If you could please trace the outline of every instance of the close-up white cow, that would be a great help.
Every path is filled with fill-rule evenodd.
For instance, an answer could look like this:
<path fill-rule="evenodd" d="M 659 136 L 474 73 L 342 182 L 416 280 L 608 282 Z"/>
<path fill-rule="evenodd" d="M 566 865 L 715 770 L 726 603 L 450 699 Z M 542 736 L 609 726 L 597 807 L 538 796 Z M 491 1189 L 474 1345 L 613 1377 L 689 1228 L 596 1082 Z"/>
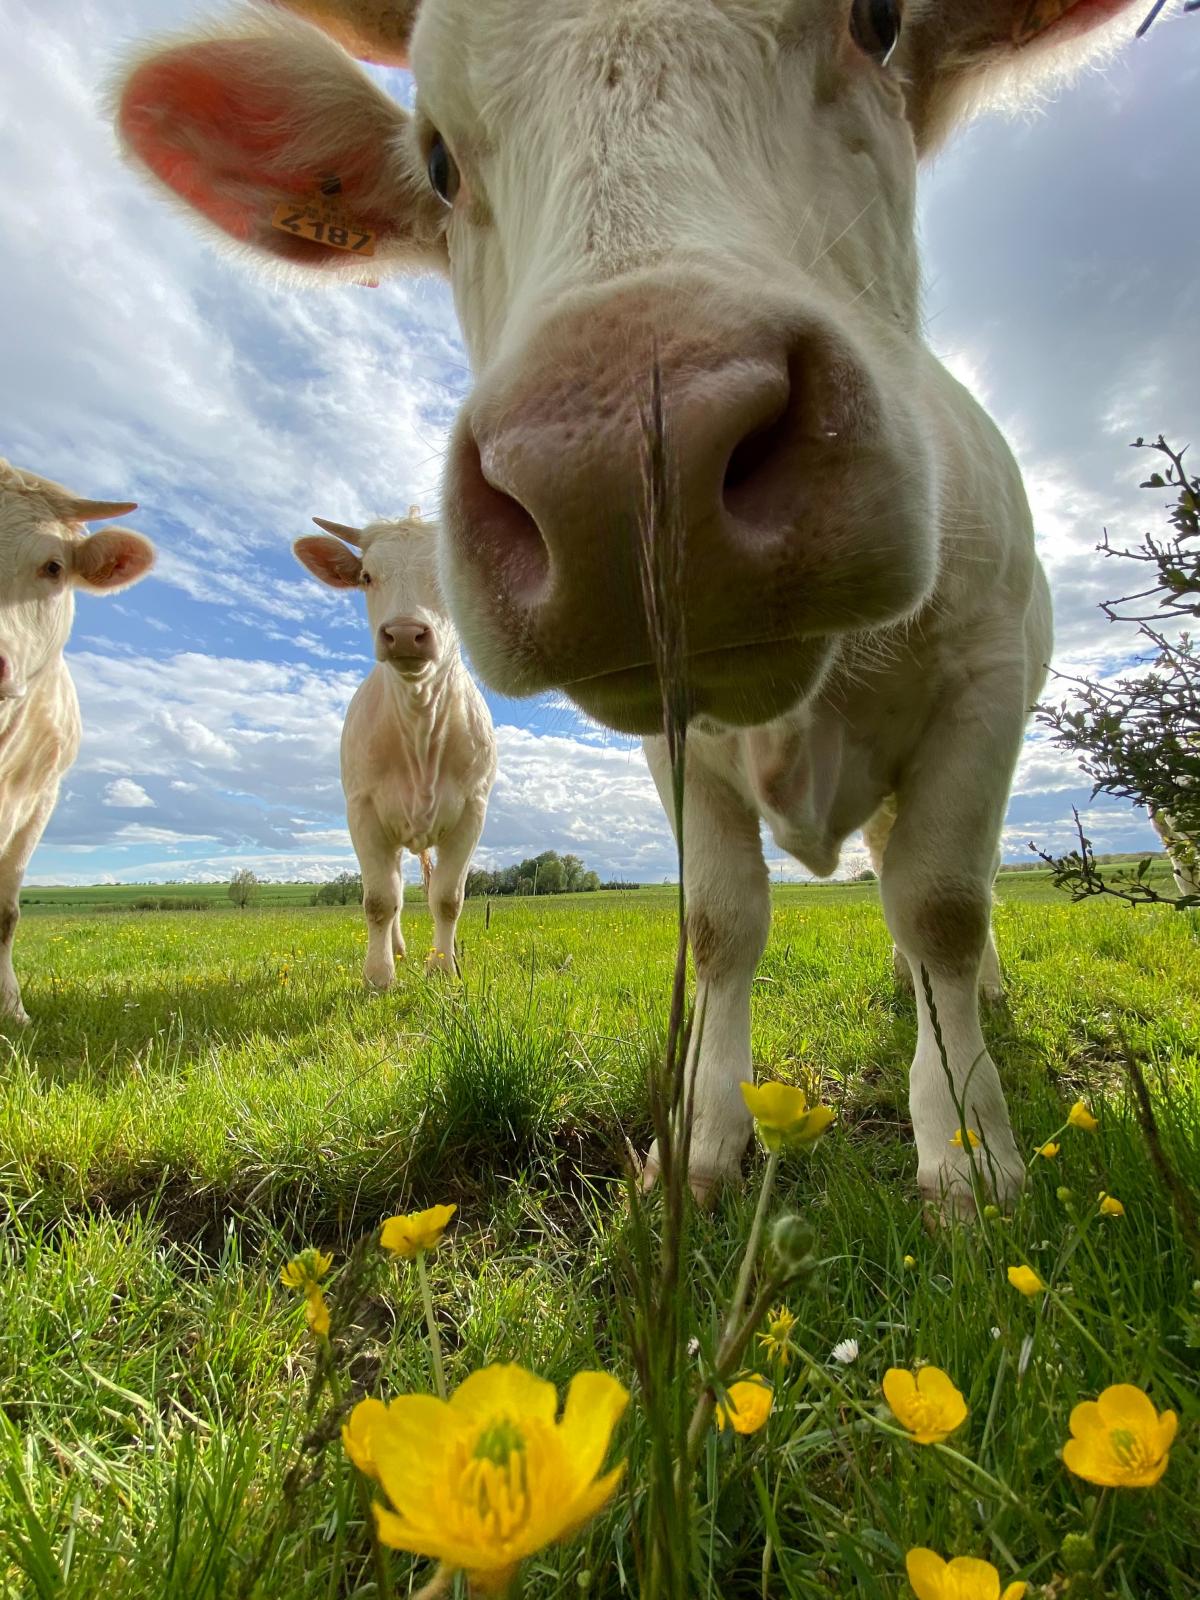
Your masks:
<path fill-rule="evenodd" d="M 1112 40 L 1128 0 L 649 0 L 295 0 L 312 23 L 266 9 L 148 48 L 129 64 L 118 94 L 117 125 L 130 157 L 219 234 L 282 268 L 362 282 L 400 266 L 448 272 L 475 380 L 453 432 L 444 478 L 442 572 L 451 611 L 484 682 L 510 696 L 559 689 L 608 727 L 646 735 L 650 769 L 667 797 L 659 692 L 639 583 L 643 412 L 653 366 L 661 372 L 683 546 L 677 609 L 691 717 L 685 810 L 688 921 L 706 1020 L 697 1071 L 692 1176 L 701 1187 L 735 1170 L 750 1129 L 738 1085 L 752 1075 L 749 999 L 770 916 L 759 820 L 812 873 L 833 873 L 847 835 L 867 829 L 889 928 L 912 971 L 927 971 L 950 1069 L 944 1071 L 921 984 L 910 1096 L 922 1193 L 970 1205 L 969 1152 L 951 1143 L 965 1116 L 993 1193 L 1011 1197 L 1023 1178 L 997 1070 L 980 1029 L 978 986 L 989 938 L 991 884 L 1011 777 L 1051 650 L 1050 606 L 1019 471 L 998 429 L 925 344 L 914 220 L 918 164 L 979 107 L 1033 90 Z M 379 62 L 412 64 L 417 106 L 410 116 L 353 64 L 343 46 Z"/>
<path fill-rule="evenodd" d="M 456 632 L 441 595 L 437 572 L 437 528 L 411 507 L 407 519 L 375 522 L 360 529 L 314 517 L 326 534 L 300 538 L 292 546 L 300 563 L 331 588 L 363 590 L 377 663 L 357 690 L 347 711 L 341 742 L 341 771 L 349 830 L 362 875 L 368 940 L 363 979 L 381 991 L 394 982 L 396 956 L 403 958 L 401 853 L 406 849 L 420 858 L 435 932 L 426 970 L 457 971 L 455 939 L 468 867 L 482 831 L 496 768 L 496 744 L 490 713 L 463 662 Z"/>
<path fill-rule="evenodd" d="M 78 696 L 63 656 L 73 623 L 76 587 L 94 593 L 113 593 L 134 583 L 151 571 L 155 548 L 141 535 L 118 526 L 87 535 L 83 525 L 136 510 L 136 503 L 83 499 L 50 480 L 0 461 L 0 1018 L 28 1023 L 13 965 L 13 943 L 19 917 L 19 895 L 25 869 L 54 809 L 61 779 L 77 757 L 82 732 Z"/>

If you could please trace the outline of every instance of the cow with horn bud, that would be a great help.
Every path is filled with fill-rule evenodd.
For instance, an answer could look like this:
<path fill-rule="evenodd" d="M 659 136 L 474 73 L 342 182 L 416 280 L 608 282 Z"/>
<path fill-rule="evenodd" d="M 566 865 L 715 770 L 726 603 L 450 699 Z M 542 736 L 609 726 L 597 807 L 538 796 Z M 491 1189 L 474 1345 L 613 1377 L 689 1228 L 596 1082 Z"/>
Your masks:
<path fill-rule="evenodd" d="M 82 499 L 53 482 L 0 461 L 0 1019 L 28 1022 L 12 961 L 22 879 L 29 860 L 55 807 L 60 781 L 77 756 L 81 732 L 78 698 L 63 656 L 73 620 L 75 588 L 108 594 L 140 580 L 153 566 L 154 548 L 142 535 L 120 527 L 87 534 L 83 525 L 136 510 L 136 503 Z"/>
<path fill-rule="evenodd" d="M 360 529 L 314 517 L 325 535 L 300 538 L 293 547 L 298 560 L 326 586 L 364 591 L 377 663 L 357 691 L 348 709 L 341 742 L 341 772 L 350 834 L 362 873 L 368 942 L 363 978 L 376 989 L 388 989 L 395 977 L 395 956 L 403 957 L 401 856 L 406 848 L 420 858 L 434 924 L 434 938 L 426 969 L 456 972 L 455 937 L 470 859 L 481 834 L 497 765 L 491 715 L 463 663 L 436 574 L 436 526 L 422 521 L 414 506 L 404 520 L 374 522 Z"/>

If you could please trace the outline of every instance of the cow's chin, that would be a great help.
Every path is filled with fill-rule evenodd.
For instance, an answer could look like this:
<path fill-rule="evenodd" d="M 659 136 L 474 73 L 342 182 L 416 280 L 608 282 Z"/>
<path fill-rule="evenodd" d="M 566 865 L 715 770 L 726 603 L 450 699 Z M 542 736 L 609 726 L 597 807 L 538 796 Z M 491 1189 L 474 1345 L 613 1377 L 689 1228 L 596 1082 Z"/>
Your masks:
<path fill-rule="evenodd" d="M 833 649 L 830 640 L 817 638 L 764 642 L 702 653 L 689 658 L 686 667 L 686 689 L 672 699 L 687 708 L 689 720 L 709 729 L 750 727 L 768 723 L 787 713 L 815 692 L 824 675 Z M 563 684 L 563 690 L 589 716 L 615 731 L 644 736 L 664 731 L 664 698 L 656 670 L 645 664 Z"/>

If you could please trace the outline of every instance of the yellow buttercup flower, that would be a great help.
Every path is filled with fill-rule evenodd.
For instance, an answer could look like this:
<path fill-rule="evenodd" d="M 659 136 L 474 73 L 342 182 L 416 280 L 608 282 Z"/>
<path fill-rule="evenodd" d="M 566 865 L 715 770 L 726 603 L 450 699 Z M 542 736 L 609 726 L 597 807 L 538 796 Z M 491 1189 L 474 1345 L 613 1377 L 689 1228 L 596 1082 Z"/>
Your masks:
<path fill-rule="evenodd" d="M 1026 1265 L 1008 1267 L 1007 1272 L 1008 1283 L 1026 1297 L 1031 1297 L 1046 1289 L 1046 1284 L 1032 1268 Z"/>
<path fill-rule="evenodd" d="M 1095 1132 L 1099 1126 L 1099 1120 L 1090 1113 L 1083 1100 L 1079 1099 L 1073 1104 L 1068 1114 L 1067 1120 L 1070 1125 L 1084 1131 Z"/>
<path fill-rule="evenodd" d="M 315 1287 L 328 1270 L 333 1260 L 332 1253 L 326 1254 L 314 1249 L 306 1249 L 291 1259 L 281 1272 L 281 1282 L 287 1287 L 307 1294 L 310 1288 Z"/>
<path fill-rule="evenodd" d="M 341 1431 L 345 1451 L 356 1468 L 368 1476 L 377 1479 L 378 1475 L 370 1449 L 370 1433 L 375 1424 L 387 1418 L 387 1406 L 381 1401 L 369 1398 L 361 1401 L 355 1406 Z"/>
<path fill-rule="evenodd" d="M 758 1339 L 770 1357 L 779 1361 L 781 1366 L 786 1366 L 790 1358 L 792 1348 L 790 1336 L 796 1322 L 796 1318 L 785 1305 L 770 1313 L 766 1332 L 758 1335 Z"/>
<path fill-rule="evenodd" d="M 1098 1200 L 1099 1211 L 1101 1215 L 1117 1217 L 1124 1217 L 1125 1209 L 1121 1201 L 1101 1191 Z"/>
<path fill-rule="evenodd" d="M 835 1118 L 832 1108 L 821 1105 L 809 1107 L 804 1092 L 796 1087 L 773 1081 L 758 1085 L 742 1082 L 741 1089 L 744 1101 L 754 1119 L 759 1135 L 768 1151 L 777 1152 L 783 1149 L 813 1144 Z"/>
<path fill-rule="evenodd" d="M 1106 1388 L 1095 1401 L 1080 1402 L 1071 1412 L 1069 1426 L 1072 1437 L 1063 1445 L 1063 1463 L 1076 1475 L 1103 1487 L 1148 1487 L 1157 1483 L 1167 1468 L 1170 1447 L 1177 1431 L 1177 1417 L 1171 1410 L 1159 1414 L 1145 1392 L 1132 1384 L 1119 1384 Z"/>
<path fill-rule="evenodd" d="M 1027 1583 L 1020 1581 L 1008 1584 L 1001 1592 L 1000 1576 L 995 1566 L 984 1560 L 968 1557 L 956 1557 L 947 1562 L 930 1549 L 919 1547 L 907 1552 L 906 1567 L 910 1584 L 918 1600 L 1021 1600 L 1028 1588 Z"/>
<path fill-rule="evenodd" d="M 614 1429 L 629 1401 L 628 1391 L 605 1372 L 581 1372 L 571 1381 L 561 1419 L 555 1386 L 515 1365 L 495 1365 L 472 1373 L 446 1402 L 424 1394 L 403 1395 L 386 1404 L 368 1399 L 354 1408 L 342 1434 L 353 1463 L 380 1483 L 390 1504 L 375 1506 L 379 1539 L 388 1546 L 437 1559 L 448 1572 L 466 1571 L 474 1588 L 493 1594 L 506 1589 L 522 1560 L 579 1529 L 610 1500 L 625 1466 L 600 1475 Z"/>
<path fill-rule="evenodd" d="M 910 1254 L 906 1254 L 903 1258 L 903 1266 L 907 1269 L 912 1269 L 916 1264 L 915 1257 Z"/>
<path fill-rule="evenodd" d="M 882 1381 L 884 1397 L 896 1418 L 918 1444 L 939 1443 L 961 1426 L 969 1412 L 963 1396 L 946 1373 L 937 1367 L 927 1366 L 914 1373 L 904 1369 L 889 1368 Z"/>
<path fill-rule="evenodd" d="M 1036 1154 L 1041 1157 L 1049 1160 L 1055 1158 L 1059 1153 L 1061 1148 L 1060 1144 L 1052 1141 L 1048 1141 L 1036 1150 Z"/>
<path fill-rule="evenodd" d="M 718 1429 L 723 1432 L 727 1422 L 737 1434 L 747 1435 L 755 1433 L 765 1425 L 773 1407 L 773 1389 L 759 1378 L 753 1378 L 732 1383 L 726 1391 L 726 1403 L 718 1402 L 715 1414 Z"/>
<path fill-rule="evenodd" d="M 314 1285 L 307 1290 L 305 1298 L 305 1317 L 310 1330 L 320 1338 L 327 1338 L 330 1328 L 330 1317 L 323 1293 L 318 1286 Z"/>
<path fill-rule="evenodd" d="M 433 1249 L 438 1245 L 449 1222 L 457 1208 L 453 1204 L 436 1206 L 420 1212 L 396 1216 L 388 1219 L 382 1224 L 380 1238 L 382 1247 L 401 1259 L 412 1260 L 419 1254 Z"/>
<path fill-rule="evenodd" d="M 976 1131 L 971 1128 L 967 1128 L 966 1133 L 968 1145 L 972 1149 L 977 1148 L 980 1143 L 980 1139 Z M 949 1142 L 951 1146 L 960 1149 L 964 1147 L 963 1134 L 963 1129 L 959 1127 Z"/>

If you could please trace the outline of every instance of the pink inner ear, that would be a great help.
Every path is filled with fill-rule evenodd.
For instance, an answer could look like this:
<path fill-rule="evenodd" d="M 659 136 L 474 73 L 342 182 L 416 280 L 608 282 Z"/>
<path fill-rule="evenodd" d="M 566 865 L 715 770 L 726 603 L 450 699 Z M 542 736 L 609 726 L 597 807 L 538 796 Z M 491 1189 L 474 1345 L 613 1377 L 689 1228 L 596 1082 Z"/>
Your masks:
<path fill-rule="evenodd" d="M 128 147 L 171 190 L 239 242 L 253 242 L 278 254 L 319 268 L 337 264 L 336 254 L 313 241 L 271 228 L 271 214 L 277 201 L 312 197 L 332 165 L 340 176 L 348 208 L 355 210 L 354 196 L 373 186 L 381 151 L 348 138 L 343 150 L 325 151 L 321 167 L 283 163 L 279 153 L 304 123 L 305 113 L 285 86 L 264 87 L 260 44 L 241 39 L 180 47 L 148 61 L 131 75 L 122 92 L 117 124 Z M 354 217 L 365 228 L 380 234 L 392 232 L 392 220 L 359 206 Z"/>
<path fill-rule="evenodd" d="M 361 559 L 338 540 L 332 537 L 306 536 L 294 542 L 293 551 L 299 561 L 320 581 L 334 588 L 355 588 L 359 586 L 361 574 Z"/>
<path fill-rule="evenodd" d="M 146 574 L 154 564 L 154 548 L 142 536 L 125 529 L 109 529 L 84 539 L 76 549 L 75 569 L 80 579 L 90 588 L 103 589 L 127 586 Z"/>

